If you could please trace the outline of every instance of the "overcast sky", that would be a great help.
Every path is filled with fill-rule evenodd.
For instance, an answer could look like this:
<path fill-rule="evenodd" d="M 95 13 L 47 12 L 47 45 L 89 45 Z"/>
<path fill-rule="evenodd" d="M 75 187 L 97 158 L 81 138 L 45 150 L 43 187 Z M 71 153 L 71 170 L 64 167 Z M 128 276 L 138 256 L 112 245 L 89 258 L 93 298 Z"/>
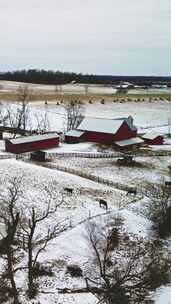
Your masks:
<path fill-rule="evenodd" d="M 171 75 L 171 0 L 0 0 L 0 71 L 28 68 L 39 68 L 87 73 L 91 73 L 119 75 Z"/>

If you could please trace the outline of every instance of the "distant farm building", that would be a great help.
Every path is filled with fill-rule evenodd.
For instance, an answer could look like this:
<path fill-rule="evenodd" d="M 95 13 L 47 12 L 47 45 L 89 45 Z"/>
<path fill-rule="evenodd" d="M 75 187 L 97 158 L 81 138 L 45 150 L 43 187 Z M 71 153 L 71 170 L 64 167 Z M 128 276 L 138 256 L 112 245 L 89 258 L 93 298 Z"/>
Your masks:
<path fill-rule="evenodd" d="M 54 134 L 47 134 L 31 136 L 27 136 L 13 139 L 6 139 L 5 142 L 5 148 L 7 152 L 9 152 L 17 154 L 27 152 L 38 151 L 44 149 L 48 149 L 56 147 L 59 145 L 59 137 L 58 135 L 53 133 Z"/>
<path fill-rule="evenodd" d="M 163 135 L 154 133 L 146 133 L 148 134 L 143 134 L 145 135 L 141 136 L 143 140 L 144 140 L 146 144 L 151 145 L 163 145 L 164 141 L 164 139 Z"/>
<path fill-rule="evenodd" d="M 136 145 L 140 145 L 144 141 L 137 137 L 137 129 L 133 123 L 133 118 L 130 116 L 127 118 L 108 119 L 104 118 L 93 118 L 89 117 L 84 119 L 77 128 L 76 130 L 71 130 L 65 134 L 65 141 L 68 143 L 76 143 L 82 141 L 87 141 L 99 143 L 104 144 L 114 144 L 119 147 L 124 147 Z"/>
<path fill-rule="evenodd" d="M 71 130 L 69 131 L 65 134 L 65 141 L 68 143 L 76 143 L 81 142 L 82 139 L 83 141 L 84 135 L 83 137 L 84 133 L 83 131 L 75 130 Z"/>
<path fill-rule="evenodd" d="M 125 148 L 129 149 L 133 148 L 137 148 L 144 143 L 144 139 L 143 141 L 142 139 L 138 137 L 133 137 L 135 138 L 131 138 L 126 140 L 119 141 L 114 143 L 115 146 L 121 150 L 121 149 L 125 149 Z"/>

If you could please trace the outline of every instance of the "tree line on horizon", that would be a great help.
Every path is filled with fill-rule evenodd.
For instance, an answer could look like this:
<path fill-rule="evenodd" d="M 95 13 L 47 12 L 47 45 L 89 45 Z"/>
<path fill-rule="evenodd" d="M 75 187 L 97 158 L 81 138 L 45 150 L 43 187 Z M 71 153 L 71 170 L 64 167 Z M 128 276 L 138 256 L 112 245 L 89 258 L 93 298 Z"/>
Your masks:
<path fill-rule="evenodd" d="M 123 81 L 133 82 L 135 85 L 148 86 L 155 83 L 160 84 L 166 84 L 171 88 L 171 77 L 167 76 L 168 77 L 162 76 L 121 76 L 103 75 L 87 74 L 68 72 L 62 72 L 60 71 L 31 69 L 27 70 L 23 69 L 23 70 L 10 71 L 4 72 L 0 72 L 0 80 L 4 80 L 21 82 L 30 83 L 44 84 L 59 85 L 70 83 L 83 83 L 96 84 L 111 85 L 118 84 Z"/>

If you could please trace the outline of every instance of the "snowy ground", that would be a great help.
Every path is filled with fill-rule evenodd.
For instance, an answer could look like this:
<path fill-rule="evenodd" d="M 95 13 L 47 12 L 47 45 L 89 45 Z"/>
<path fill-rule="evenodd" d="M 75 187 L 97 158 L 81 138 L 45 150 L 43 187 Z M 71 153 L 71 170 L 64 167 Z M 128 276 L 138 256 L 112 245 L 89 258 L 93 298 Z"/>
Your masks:
<path fill-rule="evenodd" d="M 142 203 L 136 208 L 136 212 L 131 207 L 130 203 L 132 198 L 126 196 L 125 192 L 114 189 L 70 174 L 39 167 L 36 165 L 25 163 L 21 161 L 11 160 L 0 160 L 0 173 L 1 189 L 5 187 L 6 182 L 8 178 L 22 176 L 23 181 L 24 197 L 19 203 L 20 207 L 25 208 L 25 214 L 31 206 L 37 207 L 40 213 L 46 208 L 46 204 L 43 200 L 43 193 L 45 186 L 53 185 L 53 189 L 58 189 L 58 192 L 63 192 L 63 187 L 69 186 L 74 189 L 74 193 L 71 197 L 65 196 L 64 203 L 58 210 L 57 217 L 52 216 L 52 218 L 40 228 L 41 233 L 44 233 L 45 229 L 56 222 L 57 219 L 64 220 L 69 228 L 50 244 L 47 249 L 40 257 L 40 261 L 45 264 L 53 263 L 55 276 L 42 281 L 42 288 L 45 292 L 51 290 L 52 294 L 39 294 L 38 299 L 42 303 L 55 304 L 66 303 L 75 304 L 79 303 L 88 304 L 96 304 L 96 299 L 91 295 L 58 295 L 56 288 L 69 287 L 84 287 L 85 282 L 80 279 L 73 279 L 66 272 L 67 265 L 76 264 L 80 266 L 85 272 L 91 259 L 91 252 L 85 238 L 86 232 L 85 223 L 80 222 L 88 220 L 89 216 L 94 216 L 96 221 L 99 223 L 102 221 L 111 221 L 113 215 L 118 213 L 118 205 L 127 202 L 129 208 L 124 208 L 120 213 L 125 220 L 124 224 L 126 231 L 145 237 L 149 235 L 151 223 L 137 212 Z M 109 205 L 108 213 L 103 209 L 99 208 L 98 199 L 103 198 L 107 200 Z M 18 284 L 22 284 L 23 272 L 18 277 Z M 158 296 L 156 304 L 164 304 L 160 302 Z M 32 303 L 24 299 L 25 303 Z M 167 301 L 163 303 L 169 304 Z M 159 294 L 162 292 L 159 289 Z"/>
<path fill-rule="evenodd" d="M 60 157 L 52 162 L 68 167 L 79 169 L 84 172 L 96 175 L 107 179 L 112 181 L 116 183 L 118 182 L 127 185 L 136 187 L 136 186 L 140 189 L 145 187 L 147 184 L 151 183 L 160 182 L 163 177 L 166 180 L 170 180 L 170 174 L 168 168 L 169 163 L 170 165 L 170 157 L 152 157 L 154 158 L 146 157 L 139 157 L 135 158 L 137 163 L 134 167 L 118 166 L 116 159 L 92 159 L 86 158 Z"/>
<path fill-rule="evenodd" d="M 46 280 L 46 287 L 42 281 L 42 287 L 46 290 L 51 290 L 55 294 L 39 294 L 39 300 L 41 304 L 81 304 L 95 304 L 97 300 L 91 295 L 71 295 L 59 296 L 56 290 L 57 287 L 76 286 L 84 286 L 84 282 L 79 279 L 72 279 L 66 272 L 66 265 L 76 263 L 86 270 L 91 254 L 88 246 L 85 240 L 85 224 L 81 221 L 87 221 L 90 216 L 94 216 L 96 221 L 108 219 L 117 212 L 119 206 L 124 207 L 121 212 L 125 220 L 124 225 L 126 230 L 145 237 L 149 235 L 150 228 L 150 224 L 147 219 L 142 216 L 140 211 L 144 198 L 136 202 L 138 209 L 134 210 L 130 204 L 133 198 L 126 196 L 125 192 L 69 174 L 40 167 L 36 165 L 14 160 L 0 160 L 0 175 L 1 189 L 6 182 L 6 179 L 16 176 L 23 176 L 23 185 L 25 194 L 25 198 L 19 202 L 20 206 L 24 207 L 27 213 L 30 206 L 36 206 L 41 213 L 45 208 L 47 204 L 42 200 L 45 186 L 51 185 L 57 192 L 60 195 L 64 187 L 70 187 L 74 189 L 74 196 L 65 196 L 64 204 L 58 209 L 57 218 L 52 217 L 43 227 L 40 227 L 41 233 L 45 231 L 46 227 L 55 223 L 56 219 L 65 220 L 69 229 L 52 242 L 45 252 L 39 257 L 43 263 L 49 263 L 53 260 L 54 266 L 55 276 Z M 54 162 L 70 167 L 75 168 L 104 177 L 116 182 L 121 182 L 130 186 L 131 184 L 140 187 L 144 187 L 147 183 L 154 182 L 158 182 L 162 176 L 167 180 L 171 180 L 167 167 L 170 163 L 170 157 L 137 157 L 136 161 L 141 165 L 133 168 L 125 167 L 117 167 L 115 159 L 98 159 L 70 158 L 58 158 Z M 171 115 L 171 103 L 166 102 L 138 103 L 107 103 L 104 105 L 98 103 L 86 106 L 86 115 L 112 118 L 132 115 L 135 119 L 135 125 L 139 127 L 139 132 L 144 133 L 154 130 L 167 134 L 170 127 L 166 126 Z M 64 112 L 62 107 L 51 104 L 47 106 L 40 104 L 31 104 L 31 115 L 34 122 L 34 112 L 38 115 L 42 113 L 47 113 L 49 118 L 51 130 L 63 130 L 64 124 Z M 95 144 L 89 143 L 81 143 L 72 145 L 62 144 L 55 151 L 62 152 L 76 151 L 83 152 L 95 152 L 99 149 Z M 163 287 L 156 293 L 156 304 L 171 304 L 171 288 L 167 287 Z M 99 208 L 99 198 L 105 199 L 108 203 L 109 207 L 109 212 L 107 216 L 105 209 Z M 167 138 L 167 145 L 161 147 L 151 148 L 156 149 L 167 149 L 171 150 L 171 140 Z M 5 154 L 4 149 L 4 142 L 0 140 L 0 154 Z M 19 282 L 22 286 L 22 275 L 20 272 L 19 278 Z M 26 304 L 31 302 L 24 300 Z"/>
<path fill-rule="evenodd" d="M 85 89 L 86 85 L 84 84 L 79 84 L 75 83 L 75 84 L 58 85 L 58 86 L 54 85 L 50 85 L 32 84 L 18 82 L 10 81 L 2 81 L 1 79 L 0 83 L 1 91 L 4 92 L 9 92 L 17 90 L 18 87 L 25 85 L 29 85 L 29 87 L 35 92 L 33 93 L 46 92 L 54 93 L 58 91 L 59 93 L 66 94 L 85 94 Z M 108 86 L 92 84 L 88 84 L 88 93 L 91 94 L 115 94 L 116 90 L 114 85 Z M 171 93 L 171 89 L 156 89 L 152 88 L 154 89 L 149 89 L 147 90 L 143 89 L 139 89 L 129 90 L 129 94 L 167 94 Z"/>
<path fill-rule="evenodd" d="M 52 216 L 49 222 L 43 224 L 40 228 L 41 233 L 44 233 L 45 229 L 56 222 L 57 218 L 65 221 L 69 228 L 54 241 L 51 244 L 45 252 L 40 257 L 40 261 L 46 264 L 50 263 L 54 263 L 55 277 L 47 279 L 44 289 L 53 291 L 54 295 L 40 295 L 39 298 L 42 304 L 47 303 L 51 304 L 60 303 L 81 303 L 97 303 L 90 294 L 84 298 L 84 296 L 59 296 L 56 290 L 57 287 L 76 286 L 84 286 L 84 282 L 72 278 L 66 274 L 66 266 L 69 264 L 78 264 L 85 270 L 91 255 L 88 245 L 85 239 L 86 232 L 84 223 L 79 223 L 85 220 L 87 221 L 90 216 L 95 216 L 95 218 L 103 220 L 109 218 L 113 215 L 118 212 L 118 202 L 124 199 L 129 203 L 131 198 L 126 197 L 124 192 L 120 191 L 68 174 L 39 167 L 35 165 L 27 164 L 20 161 L 10 160 L 0 160 L 1 191 L 4 189 L 8 179 L 17 176 L 22 176 L 22 184 L 24 196 L 19 202 L 20 208 L 24 208 L 26 215 L 29 209 L 32 205 L 41 212 L 46 208 L 46 202 L 43 201 L 43 193 L 45 186 L 51 186 L 62 193 L 64 185 L 73 187 L 74 191 L 73 197 L 64 197 L 64 204 L 60 207 L 56 217 Z M 122 215 L 125 219 L 125 226 L 128 231 L 146 236 L 150 225 L 147 220 L 127 210 L 122 210 Z M 108 200 L 109 206 L 108 214 L 104 209 L 99 208 L 98 203 L 99 197 Z M 19 282 L 17 283 L 23 286 L 22 282 L 23 272 L 18 276 Z"/>
<path fill-rule="evenodd" d="M 168 123 L 170 124 L 171 116 L 171 102 L 165 101 L 158 101 L 156 102 L 133 102 L 115 103 L 109 102 L 104 105 L 100 103 L 86 104 L 85 111 L 85 116 L 100 117 L 111 118 L 124 117 L 128 117 L 130 114 L 134 119 L 134 123 L 138 128 L 139 133 L 158 132 L 163 134 L 171 132 L 171 125 L 169 128 Z M 54 103 L 49 103 L 47 106 L 43 103 L 31 103 L 30 106 L 30 119 L 28 128 L 31 124 L 34 129 L 36 122 L 36 116 L 46 113 L 49 121 L 50 126 L 50 130 L 57 131 L 63 131 L 65 127 L 65 116 L 64 109 L 61 105 L 57 105 Z M 10 103 L 11 111 L 15 111 L 17 107 L 16 104 Z M 6 109 L 7 105 L 5 102 L 0 105 L 0 110 Z"/>

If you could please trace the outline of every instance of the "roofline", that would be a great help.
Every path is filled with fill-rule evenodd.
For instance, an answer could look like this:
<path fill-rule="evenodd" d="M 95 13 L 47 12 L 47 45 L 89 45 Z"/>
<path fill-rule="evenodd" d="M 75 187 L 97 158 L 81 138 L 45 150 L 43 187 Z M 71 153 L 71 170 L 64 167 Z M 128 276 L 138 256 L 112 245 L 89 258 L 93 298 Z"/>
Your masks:
<path fill-rule="evenodd" d="M 8 142 L 14 145 L 25 144 L 34 142 L 38 142 L 51 139 L 55 138 L 59 138 L 59 135 L 54 133 L 46 133 L 44 134 L 34 135 L 22 137 L 14 138 L 9 138 L 5 139 L 5 142 Z M 35 140 L 25 141 L 26 137 L 28 139 L 30 137 L 32 137 L 32 139 L 36 137 L 36 136 L 40 136 L 43 135 L 41 136 L 46 135 L 53 135 L 55 136 L 48 138 L 49 137 L 45 138 L 43 138 L 41 139 L 42 138 Z M 15 141 L 20 140 L 22 141 L 20 142 L 15 143 L 11 142 L 17 140 Z M 22 140 L 22 139 L 24 139 L 23 143 Z"/>

